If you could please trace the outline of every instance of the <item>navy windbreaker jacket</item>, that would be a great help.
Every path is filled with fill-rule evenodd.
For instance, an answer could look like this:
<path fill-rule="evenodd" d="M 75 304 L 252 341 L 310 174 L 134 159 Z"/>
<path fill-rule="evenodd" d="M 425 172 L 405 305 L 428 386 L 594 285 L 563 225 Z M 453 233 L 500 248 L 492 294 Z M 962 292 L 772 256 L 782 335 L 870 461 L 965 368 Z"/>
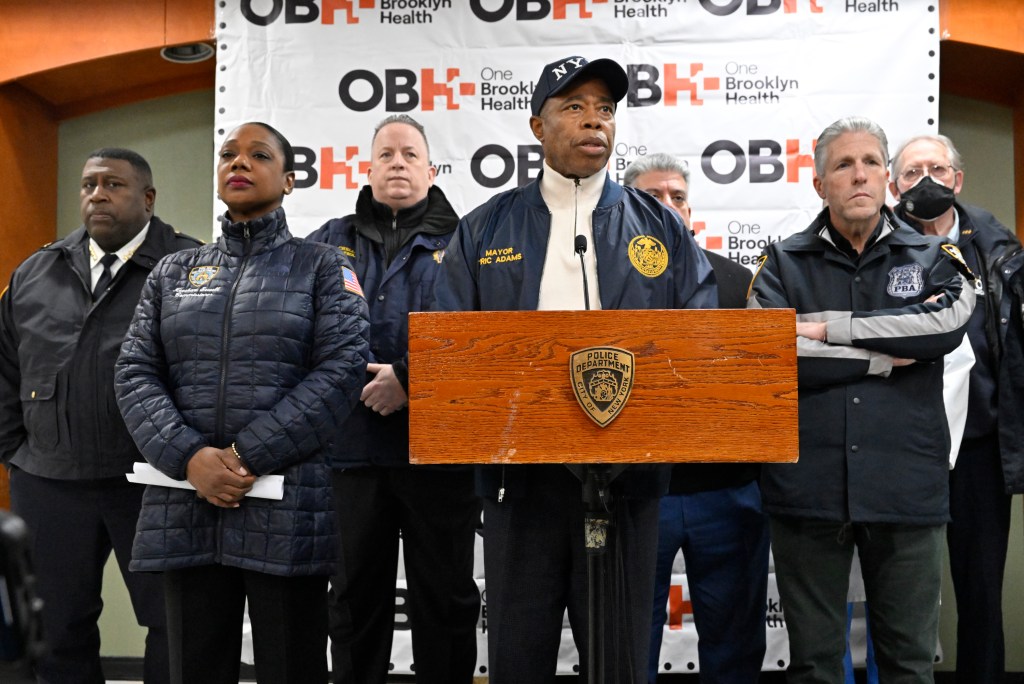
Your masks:
<path fill-rule="evenodd" d="M 306 238 L 334 246 L 351 260 L 367 299 L 371 321 L 370 362 L 392 364 L 397 377 L 408 390 L 408 312 L 429 310 L 433 301 L 434 284 L 448 244 L 459 218 L 441 190 L 435 186 L 430 188 L 425 206 L 417 205 L 401 211 L 394 218 L 402 227 L 412 231 L 411 237 L 399 248 L 389 264 L 375 224 L 375 211 L 391 210 L 373 203 L 371 186 L 365 186 L 358 197 L 355 214 L 329 221 Z M 342 429 L 343 437 L 331 451 L 330 458 L 333 468 L 345 468 L 372 465 L 406 465 L 409 461 L 409 413 L 407 407 L 386 416 L 376 413 L 359 402 Z"/>
<path fill-rule="evenodd" d="M 596 251 L 602 309 L 717 308 L 717 291 L 711 266 L 677 216 L 646 193 L 623 187 L 608 178 L 592 217 L 594 247 Z M 536 310 L 550 227 L 550 213 L 542 197 L 539 178 L 525 186 L 499 194 L 463 218 L 447 250 L 435 292 L 436 308 L 443 311 L 478 310 Z M 530 479 L 547 466 L 486 466 L 480 469 L 480 494 L 494 498 L 502 486 L 509 497 L 528 494 Z M 670 466 L 634 465 L 613 481 L 613 489 L 626 496 L 647 497 L 664 495 L 667 490 Z M 667 260 L 663 267 L 651 268 L 638 257 L 637 243 L 658 244 Z"/>

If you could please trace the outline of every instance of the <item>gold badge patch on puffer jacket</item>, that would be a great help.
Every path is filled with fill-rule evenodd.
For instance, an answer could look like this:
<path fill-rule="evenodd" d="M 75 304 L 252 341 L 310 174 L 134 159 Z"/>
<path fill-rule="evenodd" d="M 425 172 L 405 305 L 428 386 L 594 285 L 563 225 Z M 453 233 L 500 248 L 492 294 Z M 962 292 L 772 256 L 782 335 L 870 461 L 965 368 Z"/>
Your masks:
<path fill-rule="evenodd" d="M 663 243 L 652 236 L 646 235 L 640 235 L 631 240 L 628 247 L 628 253 L 631 264 L 643 275 L 650 278 L 659 276 L 666 270 L 669 260 L 668 253 Z"/>
<path fill-rule="evenodd" d="M 188 276 L 189 283 L 194 287 L 200 288 L 208 284 L 215 277 L 219 270 L 220 266 L 199 266 L 191 269 Z"/>

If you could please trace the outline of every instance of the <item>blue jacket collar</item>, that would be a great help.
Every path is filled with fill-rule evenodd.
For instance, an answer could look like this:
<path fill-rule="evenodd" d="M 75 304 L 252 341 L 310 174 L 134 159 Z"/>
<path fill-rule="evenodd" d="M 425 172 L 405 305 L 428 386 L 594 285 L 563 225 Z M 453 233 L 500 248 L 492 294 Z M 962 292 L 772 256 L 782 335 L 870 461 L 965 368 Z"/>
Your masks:
<path fill-rule="evenodd" d="M 218 249 L 228 254 L 242 256 L 269 251 L 291 239 L 283 207 L 279 207 L 273 211 L 259 218 L 240 222 L 232 222 L 226 214 L 219 217 L 222 233 L 217 242 Z"/>

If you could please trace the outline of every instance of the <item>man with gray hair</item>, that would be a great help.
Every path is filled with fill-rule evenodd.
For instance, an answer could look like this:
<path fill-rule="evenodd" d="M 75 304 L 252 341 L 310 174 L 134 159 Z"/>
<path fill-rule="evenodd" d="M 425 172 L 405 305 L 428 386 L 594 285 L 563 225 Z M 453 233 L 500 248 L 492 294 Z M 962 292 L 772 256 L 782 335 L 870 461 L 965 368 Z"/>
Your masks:
<path fill-rule="evenodd" d="M 826 206 L 807 229 L 765 248 L 755 273 L 749 307 L 795 308 L 799 379 L 800 460 L 794 464 L 765 464 L 762 473 L 762 495 L 770 520 L 776 575 L 790 640 L 789 683 L 843 681 L 847 587 L 854 547 L 859 554 L 871 615 L 871 628 L 881 681 L 932 682 L 938 622 L 943 530 L 949 516 L 948 476 L 949 432 L 944 410 L 942 357 L 961 344 L 975 301 L 974 279 L 955 246 L 911 230 L 884 205 L 888 172 L 887 142 L 883 130 L 869 119 L 850 117 L 831 124 L 818 136 L 813 184 Z"/>
<path fill-rule="evenodd" d="M 683 552 L 694 619 L 699 636 L 698 649 L 701 678 L 707 682 L 744 684 L 758 680 L 766 648 L 765 626 L 769 544 L 767 519 L 762 509 L 758 479 L 761 469 L 755 464 L 692 464 L 673 465 L 668 495 L 660 499 L 658 549 L 648 675 L 649 684 L 656 682 L 673 564 L 678 551 Z M 667 153 L 654 153 L 636 159 L 625 171 L 623 184 L 646 192 L 674 211 L 693 233 L 689 200 L 689 167 Z M 713 269 L 718 287 L 719 308 L 744 308 L 752 272 L 724 256 L 703 250 Z"/>
<path fill-rule="evenodd" d="M 899 202 L 894 213 L 922 234 L 940 236 L 956 244 L 976 277 L 978 302 L 970 321 L 967 334 L 976 359 L 970 375 L 966 429 L 955 468 L 949 474 L 951 520 L 947 528 L 951 572 L 957 605 L 957 683 L 984 684 L 1002 682 L 1006 663 L 1002 617 L 1002 589 L 1009 534 L 1012 491 L 1022 491 L 1010 484 L 1014 472 L 1024 468 L 1020 454 L 1011 444 L 999 444 L 999 425 L 1009 408 L 999 402 L 999 367 L 1010 314 L 1010 300 L 1003 292 L 1005 262 L 1022 247 L 1016 237 L 988 211 L 956 201 L 965 181 L 962 159 L 952 141 L 944 135 L 919 135 L 902 144 L 893 158 L 890 191 Z"/>

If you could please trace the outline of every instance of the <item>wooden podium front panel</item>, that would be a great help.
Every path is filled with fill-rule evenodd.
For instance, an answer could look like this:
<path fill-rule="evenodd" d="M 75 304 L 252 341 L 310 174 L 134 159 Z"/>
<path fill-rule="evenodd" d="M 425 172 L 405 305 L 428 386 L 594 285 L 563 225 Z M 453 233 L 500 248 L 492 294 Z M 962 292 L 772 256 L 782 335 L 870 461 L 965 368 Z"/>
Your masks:
<path fill-rule="evenodd" d="M 640 310 L 413 313 L 409 316 L 410 458 L 412 463 L 791 462 L 798 460 L 798 432 L 795 316 L 792 309 L 768 310 Z M 597 346 L 621 347 L 635 354 L 634 383 L 628 402 L 615 419 L 602 429 L 584 412 L 574 395 L 569 356 L 580 349 Z"/>

